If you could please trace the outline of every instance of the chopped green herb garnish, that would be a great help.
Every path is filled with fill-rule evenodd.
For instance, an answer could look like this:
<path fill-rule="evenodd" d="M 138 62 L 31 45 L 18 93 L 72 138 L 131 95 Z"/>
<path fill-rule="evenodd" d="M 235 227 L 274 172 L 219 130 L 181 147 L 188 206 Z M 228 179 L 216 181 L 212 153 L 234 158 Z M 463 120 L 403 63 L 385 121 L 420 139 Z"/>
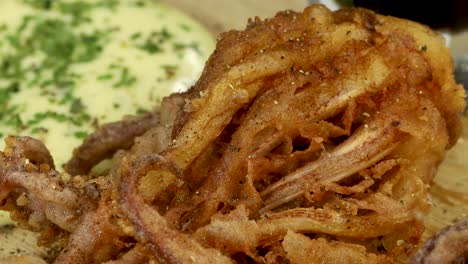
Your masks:
<path fill-rule="evenodd" d="M 37 42 L 38 48 L 54 61 L 59 60 L 63 61 L 64 60 L 69 61 L 72 57 L 74 51 L 78 40 L 76 35 L 74 35 L 70 28 L 63 20 L 53 19 L 48 19 L 42 21 L 35 25 L 31 38 L 35 38 L 31 41 Z"/>
<path fill-rule="evenodd" d="M 120 66 L 118 64 L 112 63 L 107 67 L 110 69 L 118 69 Z"/>
<path fill-rule="evenodd" d="M 35 127 L 29 131 L 33 134 L 44 133 L 48 132 L 48 129 L 47 129 L 43 127 Z"/>
<path fill-rule="evenodd" d="M 137 45 L 137 47 L 141 49 L 146 51 L 151 54 L 158 53 L 162 52 L 163 50 L 162 46 L 168 41 L 172 38 L 172 34 L 164 27 L 159 31 L 155 31 L 150 34 L 144 41 L 142 44 Z"/>
<path fill-rule="evenodd" d="M 81 34 L 80 44 L 82 45 L 77 46 L 77 50 L 75 56 L 77 62 L 88 62 L 93 60 L 97 58 L 103 49 L 103 39 L 107 37 L 106 32 L 96 31 L 90 34 Z"/>
<path fill-rule="evenodd" d="M 163 40 L 167 40 L 171 38 L 172 38 L 172 34 L 170 33 L 166 27 L 163 27 L 159 35 L 160 35 L 160 36 Z"/>
<path fill-rule="evenodd" d="M 22 129 L 24 126 L 24 124 L 20 116 L 19 117 L 19 113 L 15 113 L 9 117 L 6 121 L 5 124 L 16 128 L 18 129 Z"/>
<path fill-rule="evenodd" d="M 132 76 L 129 71 L 128 67 L 122 67 L 121 69 L 121 73 L 120 78 L 117 83 L 114 84 L 113 87 L 118 88 L 122 87 L 126 87 L 130 86 L 136 82 L 137 81 L 136 77 Z"/>
<path fill-rule="evenodd" d="M 12 46 L 16 48 L 20 47 L 21 45 L 20 43 L 19 36 L 13 35 L 8 35 L 6 38 L 7 42 Z"/>
<path fill-rule="evenodd" d="M 11 83 L 8 87 L 0 89 L 0 108 L 3 104 L 4 105 L 10 100 L 11 96 L 19 91 L 19 86 L 18 82 Z"/>
<path fill-rule="evenodd" d="M 180 26 L 179 24 L 180 28 L 186 32 L 190 32 L 191 31 L 191 27 L 185 24 L 180 24 Z"/>
<path fill-rule="evenodd" d="M 163 51 L 158 43 L 158 42 L 153 41 L 152 39 L 148 38 L 145 42 L 145 43 L 137 47 L 148 52 L 152 54 L 155 53 L 159 53 Z"/>
<path fill-rule="evenodd" d="M 68 120 L 70 118 L 65 115 L 60 113 L 59 113 L 48 111 L 47 112 L 37 113 L 35 114 L 33 119 L 29 121 L 28 121 L 27 125 L 30 126 L 35 125 L 47 118 L 53 119 L 59 122 L 64 122 Z"/>
<path fill-rule="evenodd" d="M 86 22 L 90 22 L 92 20 L 89 16 L 89 12 L 93 7 L 94 6 L 90 3 L 82 1 L 76 1 L 74 2 L 60 2 L 58 8 L 62 13 L 66 14 L 71 15 L 72 19 L 72 24 L 74 25 L 78 25 Z"/>
<path fill-rule="evenodd" d="M 86 107 L 82 104 L 81 99 L 74 99 L 71 105 L 70 106 L 70 112 L 75 114 L 78 113 L 83 112 L 85 108 Z"/>
<path fill-rule="evenodd" d="M 149 110 L 143 108 L 139 108 L 136 110 L 136 114 L 144 114 L 149 112 Z"/>
<path fill-rule="evenodd" d="M 143 7 L 147 4 L 145 2 L 140 0 L 141 1 L 138 1 L 134 2 L 134 5 L 138 7 Z"/>
<path fill-rule="evenodd" d="M 36 113 L 33 119 L 29 120 L 26 124 L 26 128 L 37 124 L 46 119 L 52 119 L 58 122 L 68 122 L 73 124 L 79 126 L 83 124 L 83 122 L 87 122 L 92 118 L 87 114 L 82 112 L 74 115 L 70 115 L 70 116 L 60 113 L 49 111 L 45 112 Z"/>
<path fill-rule="evenodd" d="M 113 78 L 113 75 L 111 74 L 104 74 L 97 76 L 97 80 L 102 80 L 100 81 L 105 80 L 109 80 Z"/>
<path fill-rule="evenodd" d="M 112 10 L 116 10 L 115 9 L 119 3 L 119 0 L 101 0 L 94 5 L 97 7 L 104 7 Z"/>
<path fill-rule="evenodd" d="M 79 139 L 83 139 L 87 137 L 88 135 L 88 133 L 83 131 L 76 131 L 78 132 L 74 132 L 74 136 Z"/>
<path fill-rule="evenodd" d="M 5 88 L 0 88 L 0 120 L 5 120 L 5 124 L 13 127 L 19 129 L 23 124 L 18 112 L 18 108 L 15 106 L 9 106 L 9 101 L 13 95 L 19 91 L 19 85 L 16 81 Z"/>
<path fill-rule="evenodd" d="M 140 32 L 135 32 L 137 33 L 133 33 L 130 37 L 131 40 L 135 40 L 141 37 L 142 35 L 142 33 Z"/>
<path fill-rule="evenodd" d="M 23 0 L 25 3 L 30 5 L 36 8 L 41 9 L 45 9 L 47 10 L 51 8 L 53 3 L 53 0 Z"/>
<path fill-rule="evenodd" d="M 63 95 L 62 95 L 61 99 L 58 103 L 62 105 L 66 103 L 74 101 L 75 99 L 73 95 L 73 91 L 72 89 L 68 89 L 68 91 L 67 89 Z"/>
<path fill-rule="evenodd" d="M 72 25 L 79 25 L 83 23 L 91 21 L 90 11 L 97 7 L 104 7 L 109 9 L 114 10 L 119 2 L 118 0 L 102 0 L 93 3 L 92 1 L 82 1 L 64 2 L 60 2 L 58 8 L 62 13 L 70 15 L 72 18 Z"/>
<path fill-rule="evenodd" d="M 173 49 L 174 51 L 179 53 L 185 50 L 186 49 L 192 49 L 198 53 L 198 54 L 202 55 L 202 51 L 200 49 L 198 43 L 194 43 L 194 42 L 192 43 L 187 43 L 189 44 L 181 43 L 174 43 L 173 45 Z"/>
<path fill-rule="evenodd" d="M 0 32 L 2 32 L 8 30 L 8 25 L 6 24 L 0 24 Z"/>

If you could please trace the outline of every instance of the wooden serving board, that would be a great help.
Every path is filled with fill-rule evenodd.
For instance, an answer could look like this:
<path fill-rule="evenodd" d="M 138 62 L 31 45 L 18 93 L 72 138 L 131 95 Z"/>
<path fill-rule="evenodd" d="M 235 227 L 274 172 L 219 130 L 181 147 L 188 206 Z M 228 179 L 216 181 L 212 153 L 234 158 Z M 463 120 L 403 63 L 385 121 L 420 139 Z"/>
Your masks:
<path fill-rule="evenodd" d="M 430 213 L 424 218 L 426 229 L 424 236 L 425 239 L 446 226 L 463 217 L 468 215 L 468 116 L 462 118 L 464 132 L 457 145 L 449 151 L 436 176 L 430 191 L 434 207 Z M 221 32 L 231 29 L 240 29 L 244 28 L 248 18 L 256 16 L 263 18 L 270 17 L 280 10 L 290 9 L 300 11 L 306 6 L 308 1 L 304 0 L 238 0 L 234 1 L 220 0 L 201 0 L 197 1 L 187 0 L 160 0 L 170 4 L 193 16 L 203 24 L 216 36 Z M 43 250 L 36 248 L 30 233 L 14 228 L 0 228 L 0 263 L 11 263 L 7 260 L 2 260 L 1 256 L 18 254 L 35 256 L 43 254 Z M 468 39 L 468 31 L 453 38 L 456 42 L 452 44 L 453 53 L 458 55 L 468 53 L 467 46 L 463 43 L 463 39 Z"/>

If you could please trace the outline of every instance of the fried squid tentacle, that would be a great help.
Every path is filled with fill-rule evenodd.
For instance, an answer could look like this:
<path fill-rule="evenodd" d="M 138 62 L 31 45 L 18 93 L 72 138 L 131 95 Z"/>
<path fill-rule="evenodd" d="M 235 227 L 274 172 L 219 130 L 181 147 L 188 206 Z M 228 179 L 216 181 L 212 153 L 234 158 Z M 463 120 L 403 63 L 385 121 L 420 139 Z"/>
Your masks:
<path fill-rule="evenodd" d="M 122 234 L 117 225 L 112 224 L 111 219 L 112 215 L 111 202 L 109 198 L 109 194 L 103 194 L 104 198 L 100 202 L 97 209 L 88 213 L 83 216 L 81 221 L 69 238 L 68 244 L 61 252 L 54 263 L 58 264 L 83 263 L 100 263 L 113 258 L 122 247 L 119 238 Z"/>
<path fill-rule="evenodd" d="M 173 165 L 167 164 L 162 157 L 156 155 L 154 156 L 148 156 L 138 161 L 123 161 L 122 176 L 120 190 L 120 199 L 128 217 L 130 218 L 137 228 L 137 235 L 141 241 L 149 242 L 150 247 L 159 259 L 168 263 L 232 263 L 228 258 L 224 256 L 217 250 L 204 248 L 195 240 L 188 235 L 170 228 L 163 217 L 153 208 L 145 203 L 144 199 L 137 191 L 137 184 L 142 175 L 145 171 L 150 171 L 151 167 L 162 168 L 174 174 L 180 174 Z M 128 164 L 124 162 L 136 162 L 133 164 Z"/>
<path fill-rule="evenodd" d="M 44 245 L 59 243 L 70 233 L 74 231 L 82 219 L 83 214 L 92 211 L 96 208 L 96 199 L 99 195 L 99 191 L 96 185 L 85 183 L 81 186 L 74 186 L 72 182 L 64 181 L 67 177 L 52 169 L 53 163 L 48 152 L 39 141 L 28 138 L 17 138 L 9 137 L 7 141 L 7 147 L 4 152 L 0 154 L 0 197 L 3 210 L 11 211 L 11 217 L 23 227 L 41 234 L 39 242 Z"/>
<path fill-rule="evenodd" d="M 136 137 L 141 135 L 151 128 L 157 125 L 160 120 L 158 111 L 153 113 L 149 113 L 141 116 L 129 117 L 121 121 L 104 125 L 95 132 L 86 138 L 84 142 L 81 146 L 74 150 L 72 159 L 64 165 L 65 170 L 72 175 L 84 175 L 88 173 L 92 167 L 102 160 L 110 157 L 116 150 L 123 149 L 127 149 L 133 145 L 133 139 Z"/>
<path fill-rule="evenodd" d="M 36 165 L 47 164 L 50 168 L 54 169 L 54 162 L 52 157 L 50 153 L 43 143 L 36 139 L 29 137 L 16 137 L 10 136 L 5 139 L 6 144 L 7 148 L 5 151 L 5 155 L 11 159 L 19 159 L 23 158 L 28 159 L 28 161 Z"/>
<path fill-rule="evenodd" d="M 6 139 L 7 146 L 4 153 L 0 153 L 0 184 L 1 200 L 7 199 L 10 195 L 17 196 L 16 191 L 23 190 L 23 202 L 19 201 L 23 206 L 28 204 L 28 195 L 33 195 L 34 198 L 43 202 L 42 207 L 46 206 L 48 203 L 72 210 L 86 204 L 79 203 L 83 201 L 76 191 L 64 185 L 59 173 L 52 169 L 53 163 L 51 156 L 43 144 L 39 141 L 28 137 L 21 138 L 10 137 Z"/>

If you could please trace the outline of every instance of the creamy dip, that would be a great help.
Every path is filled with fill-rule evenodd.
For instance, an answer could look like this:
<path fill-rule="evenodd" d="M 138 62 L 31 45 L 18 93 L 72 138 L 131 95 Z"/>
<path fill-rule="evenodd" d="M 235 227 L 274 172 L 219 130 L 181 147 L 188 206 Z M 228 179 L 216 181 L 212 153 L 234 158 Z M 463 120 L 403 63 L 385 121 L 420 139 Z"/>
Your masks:
<path fill-rule="evenodd" d="M 152 0 L 76 0 L 72 1 L 32 0 L 1 0 L 0 8 L 0 149 L 4 148 L 3 138 L 8 135 L 27 135 L 41 139 L 49 149 L 59 170 L 71 156 L 72 150 L 80 144 L 85 137 L 101 124 L 119 120 L 126 115 L 146 112 L 157 106 L 162 97 L 173 92 L 186 90 L 199 77 L 208 56 L 214 48 L 214 41 L 208 32 L 194 21 L 176 10 Z"/>

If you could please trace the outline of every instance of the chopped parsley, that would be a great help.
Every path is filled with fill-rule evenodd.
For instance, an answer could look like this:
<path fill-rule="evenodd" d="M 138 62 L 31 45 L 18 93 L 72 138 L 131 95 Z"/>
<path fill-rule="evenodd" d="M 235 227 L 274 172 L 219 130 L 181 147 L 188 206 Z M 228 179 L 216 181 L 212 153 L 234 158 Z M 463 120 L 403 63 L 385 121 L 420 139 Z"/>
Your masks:
<path fill-rule="evenodd" d="M 8 25 L 6 24 L 0 24 L 0 32 L 2 32 L 8 30 Z"/>
<path fill-rule="evenodd" d="M 9 106 L 9 102 L 13 95 L 19 91 L 19 84 L 16 82 L 14 82 L 5 88 L 0 88 L 0 120 L 5 120 L 5 124 L 13 127 L 18 128 L 22 127 L 23 123 L 19 115 L 18 108 L 17 106 Z"/>
<path fill-rule="evenodd" d="M 75 61 L 80 63 L 84 62 L 88 62 L 94 60 L 99 56 L 103 49 L 103 43 L 107 37 L 107 33 L 98 30 L 90 34 L 81 34 L 79 40 L 82 45 L 77 46 L 76 48 Z"/>
<path fill-rule="evenodd" d="M 27 126 L 31 126 L 36 125 L 42 121 L 46 119 L 52 119 L 58 122 L 69 122 L 73 124 L 78 126 L 83 125 L 83 122 L 87 122 L 91 120 L 91 117 L 87 114 L 82 112 L 77 115 L 71 116 L 73 115 L 66 115 L 66 114 L 49 111 L 45 111 L 47 112 L 40 112 L 35 114 L 33 119 L 29 120 L 26 124 Z"/>
<path fill-rule="evenodd" d="M 140 32 L 135 32 L 137 33 L 133 33 L 130 37 L 131 40 L 135 40 L 139 39 L 142 35 L 142 33 Z"/>
<path fill-rule="evenodd" d="M 151 54 L 160 53 L 164 51 L 163 47 L 167 42 L 171 40 L 173 36 L 172 35 L 167 29 L 168 28 L 163 27 L 160 31 L 155 31 L 145 38 L 145 39 L 142 44 L 137 44 L 136 47 L 147 52 Z M 140 36 L 138 36 L 135 40 L 140 38 Z"/>
<path fill-rule="evenodd" d="M 18 82 L 12 82 L 8 87 L 0 89 L 0 107 L 7 104 L 8 100 L 9 101 L 13 94 L 17 93 L 19 90 L 19 86 Z"/>
<path fill-rule="evenodd" d="M 101 80 L 101 81 L 105 80 L 109 80 L 113 78 L 113 75 L 109 73 L 105 74 L 102 74 L 98 76 L 97 75 L 97 80 Z"/>
<path fill-rule="evenodd" d="M 82 104 L 81 99 L 73 99 L 73 101 L 70 106 L 70 112 L 75 114 L 83 112 L 85 110 L 85 106 Z"/>
<path fill-rule="evenodd" d="M 23 128 L 24 126 L 24 124 L 19 114 L 20 113 L 13 113 L 13 114 L 6 118 L 6 120 L 5 124 L 16 128 Z"/>
<path fill-rule="evenodd" d="M 140 7 L 144 7 L 146 4 L 144 1 L 140 0 L 139 1 L 135 1 L 134 4 L 135 6 Z"/>
<path fill-rule="evenodd" d="M 120 0 L 110 0 L 88 1 L 68 1 L 46 0 L 23 0 L 23 2 L 35 8 L 43 10 L 48 10 L 53 9 L 58 11 L 66 15 L 71 15 L 73 23 L 75 25 L 90 21 L 89 14 L 94 8 L 105 7 L 114 11 Z"/>
<path fill-rule="evenodd" d="M 64 14 L 70 15 L 72 18 L 72 24 L 76 26 L 77 25 L 79 25 L 83 23 L 92 21 L 92 20 L 89 15 L 90 11 L 92 10 L 94 6 L 92 3 L 83 1 L 76 1 L 72 2 L 59 2 L 58 5 L 58 10 Z"/>
<path fill-rule="evenodd" d="M 54 0 L 23 0 L 25 3 L 30 5 L 34 7 L 39 9 L 43 9 L 47 10 L 51 8 Z"/>
<path fill-rule="evenodd" d="M 202 55 L 203 54 L 200 48 L 199 47 L 198 43 L 192 42 L 192 43 L 185 44 L 187 43 L 174 43 L 173 46 L 173 51 L 179 54 L 179 56 L 182 55 L 182 51 L 183 52 L 187 49 L 191 49 L 198 53 L 200 55 Z"/>
<path fill-rule="evenodd" d="M 149 112 L 149 110 L 143 108 L 139 108 L 136 110 L 136 114 L 144 114 Z"/>
<path fill-rule="evenodd" d="M 118 81 L 113 85 L 114 88 L 127 87 L 128 87 L 134 84 L 137 80 L 137 78 L 136 77 L 131 75 L 129 71 L 128 67 L 121 67 L 120 71 L 121 71 L 120 77 Z"/>
<path fill-rule="evenodd" d="M 120 1 L 118 0 L 102 0 L 95 3 L 95 7 L 104 7 L 109 9 L 115 11 L 116 8 Z"/>
<path fill-rule="evenodd" d="M 161 53 L 163 51 L 159 43 L 150 38 L 148 38 L 143 44 L 138 46 L 141 49 L 146 51 L 151 54 L 157 53 Z"/>
<path fill-rule="evenodd" d="M 47 129 L 43 127 L 33 127 L 35 128 L 31 129 L 30 133 L 35 134 L 44 133 L 48 132 L 48 129 Z"/>
<path fill-rule="evenodd" d="M 136 83 L 137 81 L 137 77 L 133 75 L 130 71 L 128 67 L 122 65 L 117 63 L 113 63 L 108 66 L 108 72 L 97 76 L 97 79 L 102 81 L 106 81 L 113 80 L 115 75 L 116 76 L 118 77 L 113 84 L 112 87 L 116 88 L 129 87 Z"/>
<path fill-rule="evenodd" d="M 180 24 L 179 27 L 186 32 L 190 32 L 191 31 L 191 27 L 185 24 Z"/>
<path fill-rule="evenodd" d="M 76 133 L 75 131 L 73 135 L 77 138 L 80 139 L 85 139 L 88 135 L 88 133 L 84 131 L 77 131 Z"/>

